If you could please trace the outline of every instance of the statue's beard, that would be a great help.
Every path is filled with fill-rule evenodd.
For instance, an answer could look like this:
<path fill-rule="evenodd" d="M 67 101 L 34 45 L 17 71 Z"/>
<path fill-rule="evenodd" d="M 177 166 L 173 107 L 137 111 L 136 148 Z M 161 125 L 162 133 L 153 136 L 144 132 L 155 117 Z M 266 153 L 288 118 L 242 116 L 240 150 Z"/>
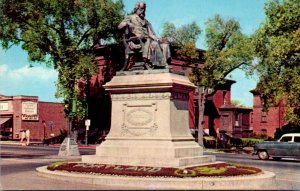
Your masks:
<path fill-rule="evenodd" d="M 145 14 L 141 13 L 139 15 L 140 18 L 144 18 L 145 16 Z"/>

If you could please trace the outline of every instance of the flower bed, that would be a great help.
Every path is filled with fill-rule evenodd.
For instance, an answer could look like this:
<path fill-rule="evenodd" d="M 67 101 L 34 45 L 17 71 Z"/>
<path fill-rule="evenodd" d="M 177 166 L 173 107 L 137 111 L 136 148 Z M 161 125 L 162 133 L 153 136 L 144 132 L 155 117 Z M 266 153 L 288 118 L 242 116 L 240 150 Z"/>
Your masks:
<path fill-rule="evenodd" d="M 98 164 L 94 164 L 75 162 L 58 162 L 52 164 L 47 167 L 48 170 L 55 171 L 53 170 L 64 171 L 82 173 L 86 173 L 104 175 L 113 175 L 128 176 L 167 177 L 177 177 L 181 178 L 188 177 L 218 177 L 239 176 L 259 174 L 263 172 L 261 169 L 254 167 L 231 163 L 218 163 L 200 166 L 191 167 L 187 168 L 172 168 L 156 167 L 136 166 L 116 165 Z"/>

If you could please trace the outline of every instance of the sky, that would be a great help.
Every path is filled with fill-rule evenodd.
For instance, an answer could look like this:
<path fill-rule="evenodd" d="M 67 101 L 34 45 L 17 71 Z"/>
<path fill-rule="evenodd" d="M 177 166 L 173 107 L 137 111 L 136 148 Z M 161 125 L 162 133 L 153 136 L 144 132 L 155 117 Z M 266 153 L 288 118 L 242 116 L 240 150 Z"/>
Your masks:
<path fill-rule="evenodd" d="M 162 27 L 165 22 L 172 22 L 178 27 L 185 24 L 188 24 L 194 21 L 198 24 L 202 31 L 200 37 L 197 42 L 197 48 L 205 49 L 206 45 L 204 39 L 205 22 L 210 18 L 217 14 L 221 15 L 222 18 L 227 19 L 233 18 L 239 21 L 243 33 L 249 35 L 255 31 L 265 19 L 264 10 L 264 5 L 267 0 L 143 0 L 147 3 L 146 17 L 151 23 L 157 35 L 160 36 L 162 32 Z M 29 63 L 27 53 L 18 46 L 15 46 L 6 51 L 0 48 L 0 94 L 10 96 L 20 95 L 39 96 L 39 101 L 60 102 L 63 100 L 54 97 L 56 89 L 55 85 L 57 78 L 57 72 L 51 68 L 46 67 L 43 63 Z M 242 70 L 237 69 L 230 74 L 227 78 L 237 81 L 232 86 L 232 100 L 238 100 L 242 105 L 251 107 L 253 104 L 253 96 L 249 91 L 255 88 L 257 81 L 257 77 L 247 78 Z M 127 14 L 131 12 L 137 0 L 123 0 Z M 31 65 L 35 67 L 28 67 Z"/>

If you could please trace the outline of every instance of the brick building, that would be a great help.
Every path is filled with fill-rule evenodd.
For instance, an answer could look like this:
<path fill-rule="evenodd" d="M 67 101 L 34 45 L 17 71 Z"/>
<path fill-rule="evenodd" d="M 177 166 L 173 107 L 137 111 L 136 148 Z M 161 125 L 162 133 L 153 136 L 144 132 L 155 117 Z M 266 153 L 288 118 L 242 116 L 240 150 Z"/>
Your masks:
<path fill-rule="evenodd" d="M 30 136 L 32 141 L 41 141 L 48 138 L 59 135 L 61 130 L 66 128 L 66 120 L 63 109 L 63 104 L 59 103 L 45 102 L 39 101 L 37 96 L 10 96 L 0 95 L 0 115 L 1 139 L 8 139 L 13 140 L 20 139 L 20 131 L 30 129 Z"/>
<path fill-rule="evenodd" d="M 252 131 L 250 125 L 250 114 L 253 108 L 247 108 L 239 106 L 233 105 L 231 103 L 231 86 L 236 82 L 233 80 L 226 80 L 225 83 L 216 87 L 216 91 L 207 97 L 207 100 L 205 104 L 204 117 L 204 132 L 209 135 L 216 136 L 220 133 L 225 133 L 231 137 L 241 138 L 250 136 Z M 195 106 L 194 104 L 195 110 L 195 124 L 198 124 L 198 96 L 196 92 L 194 100 Z"/>
<path fill-rule="evenodd" d="M 227 134 L 231 137 L 240 138 L 250 137 L 252 134 L 252 129 L 250 125 L 250 115 L 252 111 L 252 108 L 246 108 L 238 106 L 228 105 L 224 105 L 220 107 L 221 119 L 221 123 L 220 127 L 219 132 L 223 132 Z"/>
<path fill-rule="evenodd" d="M 253 110 L 250 117 L 250 123 L 254 133 L 259 134 L 266 135 L 274 138 L 274 134 L 276 130 L 276 128 L 281 128 L 284 124 L 285 126 L 286 122 L 284 118 L 285 114 L 285 108 L 286 102 L 282 101 L 277 105 L 273 105 L 269 107 L 268 111 L 263 111 L 263 107 L 262 100 L 261 100 L 259 92 L 258 92 L 254 90 L 249 91 L 253 94 Z"/>

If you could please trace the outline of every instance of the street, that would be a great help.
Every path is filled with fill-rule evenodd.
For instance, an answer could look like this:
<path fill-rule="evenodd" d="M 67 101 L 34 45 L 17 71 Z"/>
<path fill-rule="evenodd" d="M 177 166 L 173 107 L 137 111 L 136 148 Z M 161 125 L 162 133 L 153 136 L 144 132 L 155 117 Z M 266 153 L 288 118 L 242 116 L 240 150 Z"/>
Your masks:
<path fill-rule="evenodd" d="M 1 171 L 0 190 L 113 190 L 119 190 L 125 188 L 115 187 L 108 187 L 97 185 L 84 184 L 77 182 L 68 182 L 51 179 L 38 176 L 38 174 L 35 169 L 41 166 L 45 166 L 51 163 L 58 161 L 62 161 L 72 159 L 79 159 L 79 157 L 64 158 L 60 158 L 57 156 L 59 148 L 54 148 L 46 146 L 28 146 L 6 145 L 1 145 L 0 155 L 1 157 L 0 163 L 1 167 Z M 80 149 L 80 154 L 95 154 L 95 149 Z"/>
<path fill-rule="evenodd" d="M 217 156 L 217 160 L 220 161 L 232 162 L 242 164 L 246 164 L 246 165 L 258 167 L 266 171 L 270 171 L 275 173 L 276 175 L 277 189 L 282 190 L 299 190 L 300 186 L 300 160 L 285 159 L 278 161 L 272 160 L 259 160 L 257 156 L 257 155 L 252 156 L 251 154 L 245 154 L 223 153 L 211 153 L 209 154 L 214 154 Z"/>
<path fill-rule="evenodd" d="M 35 172 L 36 167 L 44 166 L 56 161 L 66 160 L 66 158 L 58 157 L 57 155 L 59 148 L 41 145 L 37 146 L 31 146 L 7 145 L 2 144 L 0 152 L 1 154 L 1 174 L 0 189 L 7 190 L 15 189 L 34 190 L 91 190 L 107 190 L 134 189 L 132 188 L 128 188 L 108 187 L 97 185 L 84 184 L 77 182 L 68 182 L 53 180 L 49 178 L 40 177 L 36 171 Z M 231 162 L 255 166 L 267 171 L 273 171 L 276 175 L 276 179 L 279 190 L 295 190 L 300 188 L 300 160 L 283 160 L 279 161 L 269 160 L 265 161 L 256 159 L 258 157 L 248 154 L 222 153 L 220 152 L 205 152 L 205 154 L 217 155 L 217 161 L 222 161 Z M 95 149 L 80 148 L 80 154 L 82 155 L 95 153 Z M 68 159 L 77 160 L 81 157 L 72 157 Z"/>

